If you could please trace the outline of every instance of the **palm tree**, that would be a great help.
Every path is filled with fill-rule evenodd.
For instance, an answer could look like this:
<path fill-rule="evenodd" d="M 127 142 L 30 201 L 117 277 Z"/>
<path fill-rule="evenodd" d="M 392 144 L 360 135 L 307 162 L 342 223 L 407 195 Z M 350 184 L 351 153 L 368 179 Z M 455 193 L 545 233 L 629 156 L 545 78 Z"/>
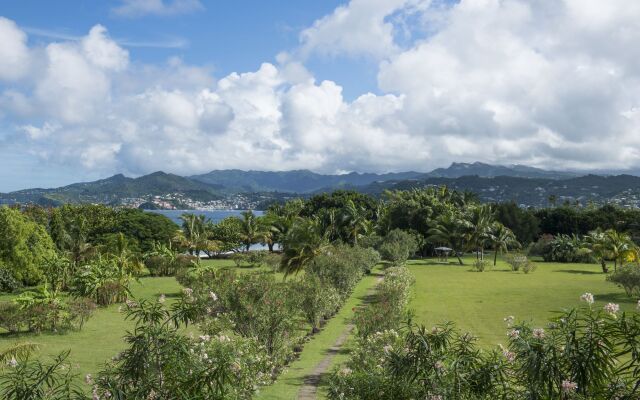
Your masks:
<path fill-rule="evenodd" d="M 261 242 L 265 243 L 268 242 L 270 233 L 266 225 L 251 211 L 243 211 L 241 221 L 242 222 L 240 235 L 245 246 L 245 251 L 249 251 L 251 245 L 255 243 Z"/>
<path fill-rule="evenodd" d="M 488 205 L 482 205 L 471 208 L 464 223 L 465 227 L 467 243 L 476 251 L 477 258 L 481 260 L 483 259 L 484 244 L 490 238 L 490 232 L 493 221 L 493 217 L 491 207 Z"/>
<path fill-rule="evenodd" d="M 365 214 L 365 210 L 361 207 L 357 207 L 353 201 L 354 200 L 349 200 L 344 207 L 343 221 L 347 234 L 347 236 L 353 245 L 357 245 L 359 237 L 369 231 L 370 225 L 368 220 Z"/>
<path fill-rule="evenodd" d="M 607 239 L 607 248 L 614 261 L 614 271 L 617 271 L 618 261 L 622 266 L 624 258 L 632 254 L 636 246 L 628 234 L 619 232 L 613 229 L 610 229 L 605 232 Z"/>
<path fill-rule="evenodd" d="M 295 222 L 287 234 L 283 243 L 283 254 L 281 262 L 281 270 L 285 273 L 285 278 L 291 274 L 296 274 L 301 271 L 316 257 L 324 250 L 328 243 L 327 239 L 322 230 L 321 222 L 316 218 L 313 219 L 299 218 Z"/>
<path fill-rule="evenodd" d="M 602 229 L 598 228 L 598 229 L 589 233 L 585 238 L 593 254 L 600 262 L 603 273 L 607 273 L 608 269 L 606 263 L 606 258 L 608 257 L 609 247 L 608 243 L 609 241 L 608 235 Z"/>
<path fill-rule="evenodd" d="M 433 222 L 434 227 L 428 230 L 428 239 L 431 243 L 445 245 L 451 247 L 458 260 L 460 265 L 464 265 L 460 255 L 460 254 L 464 245 L 464 238 L 462 230 L 463 223 L 459 214 L 452 210 L 450 210 L 442 214 Z"/>
<path fill-rule="evenodd" d="M 518 242 L 514 233 L 510 229 L 506 227 L 502 224 L 498 222 L 494 222 L 489 236 L 489 240 L 494 250 L 494 267 L 497 263 L 497 258 L 498 252 L 507 252 L 509 248 L 520 247 L 520 243 Z"/>

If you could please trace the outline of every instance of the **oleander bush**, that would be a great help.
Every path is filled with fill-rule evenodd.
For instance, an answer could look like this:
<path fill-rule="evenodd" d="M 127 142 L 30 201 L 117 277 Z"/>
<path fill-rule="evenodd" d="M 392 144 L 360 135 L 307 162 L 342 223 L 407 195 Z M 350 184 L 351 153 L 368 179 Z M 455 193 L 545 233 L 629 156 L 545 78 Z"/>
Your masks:
<path fill-rule="evenodd" d="M 553 399 L 638 399 L 640 387 L 640 313 L 620 313 L 617 304 L 608 304 L 602 309 L 594 309 L 593 296 L 587 293 L 581 297 L 588 306 L 563 311 L 544 327 L 534 327 L 524 321 L 513 325 L 514 317 L 507 317 L 507 345 L 489 351 L 480 349 L 473 335 L 458 331 L 450 322 L 429 329 L 408 324 L 400 333 L 391 329 L 379 331 L 358 340 L 348 362 L 334 371 L 329 380 L 328 398 L 333 399 L 459 399 L 463 400 L 492 399 L 540 400 Z"/>
<path fill-rule="evenodd" d="M 623 288 L 629 297 L 640 297 L 640 266 L 631 264 L 622 266 L 612 273 L 607 276 L 607 280 Z"/>

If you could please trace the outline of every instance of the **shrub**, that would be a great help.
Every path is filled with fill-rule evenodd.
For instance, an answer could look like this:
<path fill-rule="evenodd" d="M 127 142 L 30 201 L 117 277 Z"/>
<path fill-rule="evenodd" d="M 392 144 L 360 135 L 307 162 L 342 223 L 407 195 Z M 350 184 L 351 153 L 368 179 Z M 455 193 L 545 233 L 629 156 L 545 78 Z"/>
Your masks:
<path fill-rule="evenodd" d="M 10 293 L 15 291 L 22 286 L 18 280 L 16 280 L 12 273 L 8 270 L 4 268 L 0 265 L 0 292 L 5 292 Z"/>
<path fill-rule="evenodd" d="M 640 267 L 635 265 L 627 265 L 619 268 L 614 272 L 607 276 L 607 280 L 623 288 L 629 297 L 633 296 L 638 297 L 640 296 Z"/>
<path fill-rule="evenodd" d="M 355 247 L 353 248 L 347 245 L 338 245 L 331 248 L 324 253 L 318 256 L 306 267 L 305 272 L 307 274 L 315 275 L 322 284 L 331 286 L 335 288 L 343 300 L 348 297 L 357 283 L 361 278 L 368 261 L 361 256 L 366 255 Z M 369 268 L 374 267 L 371 264 Z"/>
<path fill-rule="evenodd" d="M 25 328 L 24 327 L 27 322 L 24 311 L 20 307 L 19 305 L 14 302 L 0 302 L 0 327 L 6 330 L 11 333 L 15 333 Z"/>
<path fill-rule="evenodd" d="M 536 270 L 538 266 L 524 255 L 520 254 L 510 254 L 506 256 L 506 261 L 514 272 L 520 271 L 520 270 L 527 274 Z"/>
<path fill-rule="evenodd" d="M 474 336 L 457 331 L 452 324 L 438 325 L 431 329 L 409 325 L 401 336 L 390 330 L 373 334 L 365 340 L 359 339 L 346 365 L 335 370 L 329 380 L 328 398 L 333 399 L 457 399 L 461 400 L 496 399 L 636 399 L 640 358 L 637 348 L 637 338 L 640 331 L 640 314 L 619 314 L 616 305 L 608 305 L 603 311 L 587 307 L 563 311 L 544 328 L 533 327 L 524 322 L 510 327 L 508 333 L 508 346 L 488 351 L 479 349 Z"/>
<path fill-rule="evenodd" d="M 387 234 L 382 241 L 378 249 L 383 260 L 388 261 L 393 265 L 403 265 L 418 249 L 418 244 L 414 235 L 411 234 L 400 229 L 394 229 Z"/>
<path fill-rule="evenodd" d="M 76 298 L 68 301 L 67 305 L 70 316 L 70 321 L 76 329 L 80 330 L 83 328 L 84 324 L 94 313 L 97 307 L 97 306 L 91 299 L 87 298 Z"/>
<path fill-rule="evenodd" d="M 129 286 L 133 277 L 131 273 L 120 266 L 112 260 L 100 257 L 92 261 L 93 262 L 80 268 L 75 278 L 74 285 L 70 293 L 77 297 L 87 297 L 91 298 L 99 305 L 104 306 L 115 303 L 122 302 L 126 299 L 129 292 Z"/>
<path fill-rule="evenodd" d="M 210 399 L 249 399 L 260 385 L 271 383 L 273 366 L 263 347 L 253 338 L 231 338 L 225 335 L 204 335 L 194 338 L 185 335 L 184 326 L 192 322 L 194 303 L 198 303 L 195 292 L 188 291 L 169 309 L 159 301 L 152 302 L 144 300 L 128 302 L 126 306 L 127 319 L 133 320 L 136 326 L 124 339 L 130 345 L 102 370 L 93 383 L 93 397 L 103 399 L 172 399 L 179 398 L 199 400 Z M 209 306 L 218 301 L 208 297 Z"/>
<path fill-rule="evenodd" d="M 476 259 L 473 264 L 473 269 L 478 272 L 484 272 L 488 264 L 485 260 L 480 259 Z"/>
<path fill-rule="evenodd" d="M 8 371 L 0 376 L 0 394 L 4 400 L 18 400 L 35 399 L 58 400 L 83 399 L 87 398 L 80 387 L 76 383 L 76 375 L 67 360 L 69 352 L 64 352 L 54 358 L 53 362 L 45 363 L 39 360 L 19 359 L 14 358 Z"/>
<path fill-rule="evenodd" d="M 318 277 L 312 274 L 308 274 L 296 285 L 296 289 L 300 297 L 300 307 L 307 321 L 311 324 L 313 333 L 319 329 L 320 322 L 322 318 L 329 318 L 337 311 L 341 304 L 342 300 L 338 292 L 334 287 L 322 283 Z"/>
<path fill-rule="evenodd" d="M 374 300 L 365 307 L 356 310 L 354 321 L 357 331 L 359 337 L 365 338 L 377 332 L 397 328 L 406 316 L 405 310 L 409 300 L 409 290 L 414 281 L 413 277 L 405 267 L 393 267 L 388 269 L 382 282 L 377 286 Z"/>

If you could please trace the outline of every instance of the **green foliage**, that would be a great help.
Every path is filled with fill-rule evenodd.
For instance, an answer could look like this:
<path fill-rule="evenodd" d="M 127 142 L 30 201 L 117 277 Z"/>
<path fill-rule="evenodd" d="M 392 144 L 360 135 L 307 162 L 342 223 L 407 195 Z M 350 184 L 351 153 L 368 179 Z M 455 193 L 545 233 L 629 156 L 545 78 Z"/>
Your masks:
<path fill-rule="evenodd" d="M 53 256 L 55 252 L 55 247 L 45 228 L 24 215 L 20 211 L 0 206 L 0 260 L 16 279 L 30 285 L 40 283 L 43 277 L 42 265 L 45 260 Z"/>
<path fill-rule="evenodd" d="M 511 230 L 515 235 L 518 241 L 524 245 L 534 242 L 538 239 L 540 232 L 540 222 L 536 216 L 534 211 L 527 209 L 520 208 L 515 202 L 499 203 L 495 207 L 495 219 Z"/>
<path fill-rule="evenodd" d="M 634 265 L 627 265 L 619 268 L 614 272 L 607 276 L 607 280 L 623 288 L 628 296 L 632 297 L 640 297 L 640 266 Z"/>
<path fill-rule="evenodd" d="M 536 264 L 532 261 L 525 255 L 517 253 L 513 254 L 510 254 L 505 257 L 505 260 L 510 267 L 512 271 L 516 272 L 521 271 L 527 274 L 536 270 L 537 268 Z"/>
<path fill-rule="evenodd" d="M 409 299 L 410 288 L 414 281 L 413 277 L 405 267 L 393 267 L 386 270 L 384 279 L 377 285 L 375 297 L 371 303 L 366 306 L 357 310 L 354 319 L 355 324 L 358 336 L 364 340 L 375 333 L 399 327 L 403 321 L 407 317 L 406 310 Z"/>
<path fill-rule="evenodd" d="M 232 339 L 224 335 L 213 336 L 203 335 L 196 339 L 183 335 L 182 328 L 192 322 L 205 304 L 213 307 L 217 300 L 210 298 L 203 303 L 199 302 L 191 291 L 187 291 L 170 309 L 164 305 L 164 301 L 129 301 L 126 306 L 126 318 L 134 321 L 136 327 L 124 338 L 128 345 L 97 377 L 93 385 L 93 397 L 134 400 L 186 398 L 195 400 L 216 399 L 237 399 L 250 398 L 259 385 L 263 385 L 271 381 L 271 364 L 264 351 L 254 339 Z"/>
<path fill-rule="evenodd" d="M 69 352 L 64 352 L 54 358 L 51 362 L 47 363 L 37 360 L 26 359 L 12 360 L 12 366 L 7 373 L 0 375 L 0 394 L 4 400 L 55 400 L 86 399 L 86 397 L 76 382 L 72 366 L 66 362 Z"/>
<path fill-rule="evenodd" d="M 9 293 L 13 292 L 18 289 L 22 286 L 20 282 L 16 280 L 12 273 L 0 264 L 0 292 L 4 292 Z"/>
<path fill-rule="evenodd" d="M 402 230 L 398 229 L 394 229 L 387 234 L 383 239 L 378 250 L 383 260 L 387 261 L 396 266 L 404 264 L 418 249 L 417 241 L 413 235 Z"/>
<path fill-rule="evenodd" d="M 37 333 L 44 332 L 62 332 L 72 329 L 81 330 L 85 322 L 92 316 L 96 306 L 91 300 L 83 298 L 77 299 L 65 299 L 58 292 L 49 290 L 46 285 L 33 291 L 24 292 L 12 302 L 2 303 L 0 310 L 0 325 L 10 332 L 18 332 L 24 330 Z"/>
<path fill-rule="evenodd" d="M 118 264 L 116 259 L 103 257 L 98 257 L 89 264 L 82 266 L 76 274 L 71 292 L 74 296 L 91 298 L 98 304 L 103 306 L 124 301 L 129 293 L 129 287 L 130 283 L 133 278 L 131 271 L 124 266 Z"/>
<path fill-rule="evenodd" d="M 640 370 L 639 344 L 640 317 L 637 313 L 617 315 L 613 307 L 608 307 L 609 313 L 586 308 L 563 311 L 544 328 L 535 328 L 526 323 L 520 323 L 508 329 L 508 346 L 489 351 L 479 350 L 474 335 L 459 332 L 449 323 L 428 328 L 409 325 L 403 336 L 392 330 L 380 332 L 359 341 L 346 366 L 335 370 L 329 381 L 329 399 L 336 399 L 459 399 L 463 400 L 492 399 L 632 399 L 637 397 L 637 377 Z"/>
<path fill-rule="evenodd" d="M 477 272 L 483 272 L 486 270 L 488 263 L 488 262 L 482 259 L 481 259 L 478 258 L 473 261 L 473 266 L 472 264 L 473 269 Z"/>

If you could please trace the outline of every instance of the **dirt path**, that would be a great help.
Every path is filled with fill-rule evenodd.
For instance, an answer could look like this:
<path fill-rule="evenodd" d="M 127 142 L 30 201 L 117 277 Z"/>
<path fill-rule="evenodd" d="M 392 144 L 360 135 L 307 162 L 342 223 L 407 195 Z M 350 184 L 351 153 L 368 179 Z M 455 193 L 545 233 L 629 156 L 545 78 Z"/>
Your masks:
<path fill-rule="evenodd" d="M 297 397 L 298 400 L 313 400 L 317 399 L 317 394 L 322 376 L 327 372 L 333 360 L 347 340 L 354 328 L 354 324 L 348 324 L 346 327 L 331 347 L 327 350 L 327 354 L 316 366 L 310 375 L 305 376 L 304 384 L 299 391 Z M 367 292 L 367 299 L 372 295 L 376 287 L 384 277 L 382 275 L 376 279 L 375 283 Z M 366 304 L 368 300 L 365 300 L 362 304 Z"/>

